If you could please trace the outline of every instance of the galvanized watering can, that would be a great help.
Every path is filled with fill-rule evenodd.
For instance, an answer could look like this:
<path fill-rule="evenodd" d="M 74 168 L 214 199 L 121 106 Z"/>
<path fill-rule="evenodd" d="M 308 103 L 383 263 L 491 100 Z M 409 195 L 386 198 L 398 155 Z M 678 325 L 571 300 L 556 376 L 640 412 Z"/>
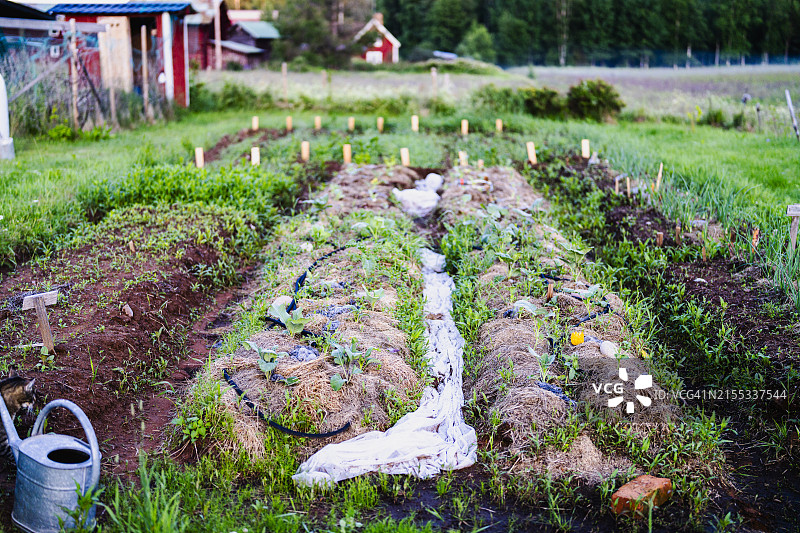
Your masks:
<path fill-rule="evenodd" d="M 73 402 L 61 399 L 49 402 L 39 414 L 35 422 L 31 437 L 20 440 L 4 401 L 0 400 L 0 414 L 17 466 L 15 498 L 12 516 L 13 523 L 23 530 L 32 533 L 56 533 L 60 531 L 59 518 L 63 519 L 65 528 L 75 527 L 74 520 L 68 517 L 65 508 L 71 510 L 77 508 L 76 482 L 84 495 L 95 488 L 99 482 L 101 457 L 96 435 L 86 414 Z M 71 436 L 56 434 L 42 434 L 45 419 L 51 411 L 58 407 L 65 407 L 78 418 L 89 444 Z M 95 519 L 94 505 L 86 518 L 85 526 L 93 526 Z"/>

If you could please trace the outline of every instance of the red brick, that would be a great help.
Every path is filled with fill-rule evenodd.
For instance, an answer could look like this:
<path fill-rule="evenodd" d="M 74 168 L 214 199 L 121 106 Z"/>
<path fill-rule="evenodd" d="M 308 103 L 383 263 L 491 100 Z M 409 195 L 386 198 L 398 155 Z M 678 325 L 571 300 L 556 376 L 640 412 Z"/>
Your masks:
<path fill-rule="evenodd" d="M 613 509 L 616 514 L 627 514 L 635 511 L 638 514 L 645 514 L 651 497 L 655 506 L 660 506 L 670 498 L 673 492 L 673 486 L 671 480 L 667 478 L 659 478 L 647 475 L 642 475 L 624 485 L 612 495 L 612 501 Z"/>

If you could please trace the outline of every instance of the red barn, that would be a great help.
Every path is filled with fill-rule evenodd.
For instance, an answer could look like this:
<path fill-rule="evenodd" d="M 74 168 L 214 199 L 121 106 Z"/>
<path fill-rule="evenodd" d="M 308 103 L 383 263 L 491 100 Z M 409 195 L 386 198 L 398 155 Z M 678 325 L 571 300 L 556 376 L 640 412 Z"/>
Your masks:
<path fill-rule="evenodd" d="M 85 65 L 92 77 L 102 79 L 104 87 L 112 86 L 127 92 L 141 91 L 142 83 L 140 69 L 133 66 L 141 64 L 141 28 L 145 28 L 148 52 L 152 69 L 149 75 L 150 83 L 157 84 L 167 99 L 185 107 L 189 104 L 188 85 L 189 63 L 187 41 L 188 35 L 185 16 L 193 12 L 190 2 L 152 2 L 139 1 L 134 2 L 111 4 L 58 4 L 47 10 L 50 15 L 62 15 L 67 20 L 75 18 L 76 22 L 93 22 L 107 25 L 107 31 L 99 36 L 97 58 L 89 58 Z"/>
<path fill-rule="evenodd" d="M 370 40 L 361 56 L 364 59 L 369 63 L 375 64 L 388 63 L 397 63 L 399 60 L 399 49 L 401 44 L 386 28 L 383 24 L 383 17 L 381 13 L 376 13 L 373 17 L 354 37 L 354 41 L 359 41 L 366 36 Z"/>

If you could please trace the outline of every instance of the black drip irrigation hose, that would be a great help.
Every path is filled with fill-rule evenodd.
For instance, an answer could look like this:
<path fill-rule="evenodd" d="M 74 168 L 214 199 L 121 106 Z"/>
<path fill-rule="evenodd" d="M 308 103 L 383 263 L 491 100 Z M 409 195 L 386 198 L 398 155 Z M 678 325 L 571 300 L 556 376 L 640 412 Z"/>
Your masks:
<path fill-rule="evenodd" d="M 352 425 L 349 421 L 341 427 L 333 431 L 322 433 L 310 433 L 293 430 L 284 426 L 265 416 L 261 410 L 255 405 L 233 379 L 230 375 L 228 369 L 223 369 L 224 376 L 227 382 L 234 390 L 243 403 L 255 412 L 259 419 L 265 422 L 270 426 L 282 432 L 296 437 L 309 438 L 316 438 L 318 439 L 331 437 L 339 434 L 349 429 Z"/>
<path fill-rule="evenodd" d="M 349 421 L 342 427 L 333 431 L 324 433 L 309 433 L 296 431 L 281 425 L 268 417 L 249 399 L 245 393 L 232 378 L 228 369 L 223 369 L 223 374 L 227 382 L 234 390 L 241 401 L 253 410 L 259 418 L 275 429 L 287 434 L 297 437 L 312 438 L 327 438 L 340 434 L 352 426 Z M 341 246 L 319 257 L 308 267 L 304 273 L 295 280 L 293 288 L 294 295 L 291 302 L 287 308 L 288 313 L 297 309 L 296 296 L 305 283 L 308 274 L 326 259 L 339 252 L 349 248 L 349 246 Z M 286 328 L 285 324 L 273 317 L 266 317 L 266 321 L 274 326 Z M 311 331 L 304 329 L 300 334 L 305 337 L 311 337 L 315 339 L 323 337 Z"/>

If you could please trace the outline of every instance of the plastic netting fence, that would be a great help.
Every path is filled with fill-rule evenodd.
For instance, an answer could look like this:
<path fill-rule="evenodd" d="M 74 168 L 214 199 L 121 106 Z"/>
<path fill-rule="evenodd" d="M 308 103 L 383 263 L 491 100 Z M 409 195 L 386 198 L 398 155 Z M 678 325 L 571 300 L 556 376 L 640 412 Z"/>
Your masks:
<path fill-rule="evenodd" d="M 62 124 L 72 129 L 72 102 L 70 34 L 66 32 L 22 31 L 0 27 L 0 73 L 5 79 L 8 93 L 12 135 L 26 134 L 33 135 L 42 134 Z M 114 87 L 114 113 L 119 124 L 124 125 L 144 119 L 142 55 L 137 34 L 132 41 L 121 46 L 119 41 L 105 40 L 105 52 L 101 53 L 101 38 L 98 34 L 77 32 L 76 36 L 77 52 L 77 92 L 78 124 L 81 129 L 112 124 L 111 86 Z M 147 58 L 150 114 L 155 118 L 170 113 L 159 78 L 163 69 L 161 49 L 162 40 L 148 32 Z"/>

